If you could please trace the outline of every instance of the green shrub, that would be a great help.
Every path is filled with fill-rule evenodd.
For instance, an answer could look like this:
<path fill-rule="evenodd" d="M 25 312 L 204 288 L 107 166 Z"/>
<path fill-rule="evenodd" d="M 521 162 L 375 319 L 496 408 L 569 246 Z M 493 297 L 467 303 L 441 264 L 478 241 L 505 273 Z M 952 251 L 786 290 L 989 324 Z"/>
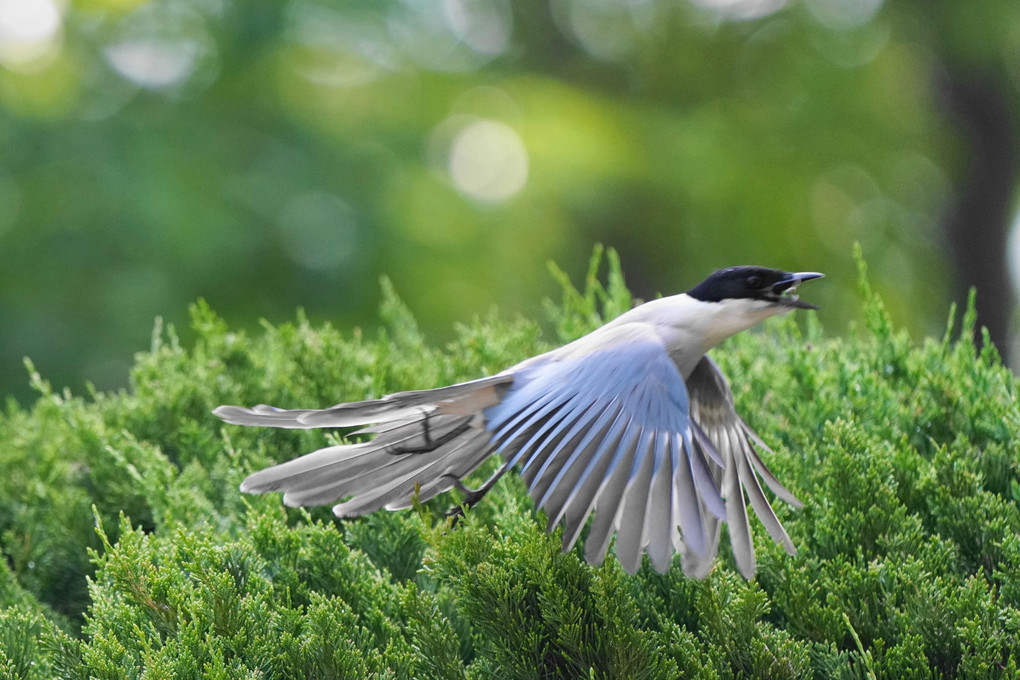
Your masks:
<path fill-rule="evenodd" d="M 593 569 L 574 551 L 563 554 L 516 478 L 507 477 L 453 529 L 441 513 L 457 500 L 451 493 L 413 510 L 338 522 L 327 509 L 285 510 L 276 496 L 243 497 L 236 486 L 249 471 L 321 446 L 341 434 L 223 426 L 208 411 L 221 403 L 320 405 L 479 377 L 547 348 L 537 323 L 490 314 L 458 329 L 455 341 L 442 348 L 431 347 L 387 284 L 383 329 L 375 339 L 298 320 L 251 337 L 231 331 L 201 302 L 191 310 L 197 343 L 182 348 L 172 328 L 156 330 L 151 351 L 138 355 L 128 391 L 75 396 L 54 390 L 32 371 L 39 398 L 29 411 L 10 403 L 0 420 L 0 535 L 6 563 L 0 570 L 0 678 L 483 678 L 1015 678 L 1020 677 L 1020 418 L 1016 381 L 987 343 L 975 350 L 973 300 L 958 327 L 952 312 L 945 337 L 918 343 L 892 328 L 880 302 L 862 282 L 865 324 L 842 339 L 826 339 L 812 318 L 779 320 L 729 341 L 714 355 L 733 381 L 738 408 L 775 450 L 768 464 L 807 506 L 776 508 L 800 551 L 792 558 L 757 530 L 758 576 L 749 583 L 740 578 L 724 544 L 718 566 L 703 582 L 685 579 L 678 567 L 661 576 L 647 566 L 631 578 L 612 559 Z M 560 341 L 578 336 L 631 305 L 612 252 L 607 287 L 597 281 L 598 252 L 583 291 L 566 284 L 563 303 L 549 305 L 552 332 Z"/>

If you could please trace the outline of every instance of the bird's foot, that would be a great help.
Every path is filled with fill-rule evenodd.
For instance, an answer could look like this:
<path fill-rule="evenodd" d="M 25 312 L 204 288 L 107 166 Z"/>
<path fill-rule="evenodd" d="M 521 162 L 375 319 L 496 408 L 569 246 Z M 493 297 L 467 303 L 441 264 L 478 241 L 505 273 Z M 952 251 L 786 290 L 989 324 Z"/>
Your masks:
<path fill-rule="evenodd" d="M 466 510 L 472 507 L 482 499 L 493 487 L 498 480 L 506 471 L 506 466 L 502 467 L 477 489 L 472 489 L 463 484 L 460 479 L 454 478 L 453 481 L 454 486 L 463 494 L 463 498 L 459 504 L 450 508 L 444 515 L 452 520 L 451 525 L 456 525 L 460 518 L 464 516 Z"/>

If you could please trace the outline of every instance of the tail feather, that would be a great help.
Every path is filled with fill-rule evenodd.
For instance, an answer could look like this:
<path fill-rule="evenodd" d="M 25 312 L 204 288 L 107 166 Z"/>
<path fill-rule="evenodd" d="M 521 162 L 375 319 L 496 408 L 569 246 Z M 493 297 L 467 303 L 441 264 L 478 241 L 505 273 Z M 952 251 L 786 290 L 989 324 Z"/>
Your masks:
<path fill-rule="evenodd" d="M 498 402 L 513 378 L 508 375 L 500 375 L 438 389 L 397 393 L 379 399 L 339 405 L 326 409 L 280 409 L 262 404 L 254 407 L 220 406 L 213 413 L 232 424 L 296 428 L 364 426 L 353 434 L 375 435 L 371 441 L 327 447 L 249 475 L 241 484 L 241 491 L 251 493 L 282 491 L 284 503 L 290 506 L 322 505 L 342 501 L 333 508 L 338 516 L 356 516 L 384 508 L 406 507 L 417 489 L 422 501 L 448 490 L 480 466 L 492 452 L 489 433 L 484 429 L 480 411 Z"/>
<path fill-rule="evenodd" d="M 444 462 L 448 465 L 455 461 L 466 439 L 457 438 L 433 450 L 404 455 L 393 455 L 384 448 L 372 448 L 356 471 L 347 465 L 331 474 L 318 474 L 308 487 L 297 488 L 285 495 L 285 502 L 292 501 L 302 504 L 309 504 L 311 496 L 317 498 L 328 490 L 331 497 L 321 501 L 326 503 L 350 496 L 366 496 L 385 493 L 394 485 L 407 480 L 412 491 L 415 484 L 424 484 L 432 481 L 433 477 L 445 474 Z"/>
<path fill-rule="evenodd" d="M 218 406 L 212 413 L 227 423 L 238 425 L 271 427 L 297 429 L 311 427 L 300 422 L 299 418 L 312 411 L 308 409 L 280 409 L 262 404 L 249 409 L 244 407 L 228 405 Z"/>
<path fill-rule="evenodd" d="M 370 513 L 383 508 L 409 502 L 416 490 L 427 486 L 430 497 L 454 487 L 454 480 L 467 475 L 479 466 L 491 453 L 487 433 L 478 431 L 421 456 L 428 459 L 419 464 L 405 465 L 375 480 L 367 481 L 367 486 L 357 489 L 350 500 L 334 506 L 333 513 L 339 517 L 353 517 Z M 403 462 L 411 457 L 404 457 Z"/>
<path fill-rule="evenodd" d="M 307 476 L 314 476 L 354 459 L 362 454 L 371 452 L 371 444 L 354 444 L 327 447 L 251 474 L 240 484 L 240 491 L 247 493 L 263 493 L 273 491 L 287 491 Z"/>
<path fill-rule="evenodd" d="M 325 409 L 282 409 L 262 404 L 251 408 L 230 405 L 218 406 L 212 413 L 229 424 L 302 429 L 333 427 L 373 426 L 364 431 L 374 432 L 384 424 L 401 420 L 414 421 L 424 413 L 471 415 L 499 402 L 514 379 L 512 375 L 506 373 L 440 388 L 394 393 L 378 399 L 339 404 Z"/>
<path fill-rule="evenodd" d="M 365 443 L 327 447 L 250 475 L 241 485 L 242 492 L 261 493 L 268 491 L 301 492 L 319 486 L 336 477 L 354 480 L 400 460 L 413 459 L 424 452 L 436 449 L 441 443 L 452 440 L 470 427 L 470 418 L 463 416 L 424 416 L 417 421 L 405 423 L 398 427 L 391 428 L 371 441 Z M 327 504 L 341 496 L 335 496 L 322 502 Z"/>
<path fill-rule="evenodd" d="M 483 408 L 497 404 L 513 379 L 511 375 L 499 375 L 440 388 L 395 393 L 376 400 L 339 404 L 330 408 L 311 411 L 298 417 L 304 427 L 342 427 L 383 423 L 420 413 L 437 410 L 442 413 L 472 414 Z"/>
<path fill-rule="evenodd" d="M 376 435 L 372 441 L 327 447 L 254 473 L 241 482 L 240 491 L 251 493 L 282 491 L 286 505 L 321 505 L 347 499 L 333 508 L 338 515 L 349 516 L 367 513 L 385 506 L 408 505 L 415 488 L 423 490 L 422 497 L 427 499 L 451 488 L 455 482 L 471 473 L 490 455 L 489 436 L 482 427 L 481 410 L 498 403 L 514 378 L 505 374 L 436 389 L 395 393 L 380 399 L 341 404 L 325 409 L 281 409 L 266 405 L 252 407 L 220 406 L 213 413 L 231 424 L 286 428 L 363 427 L 353 434 Z"/>

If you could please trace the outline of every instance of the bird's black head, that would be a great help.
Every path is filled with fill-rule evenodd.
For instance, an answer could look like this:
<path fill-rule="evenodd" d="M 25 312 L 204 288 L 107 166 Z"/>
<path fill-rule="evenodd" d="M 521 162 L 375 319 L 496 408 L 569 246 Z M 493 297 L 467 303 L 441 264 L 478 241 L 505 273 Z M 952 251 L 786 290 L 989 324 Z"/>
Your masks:
<path fill-rule="evenodd" d="M 792 273 L 780 270 L 755 266 L 738 266 L 716 271 L 696 286 L 687 292 L 688 296 L 704 302 L 719 302 L 730 299 L 756 299 L 766 301 L 776 305 L 798 308 L 817 309 L 816 306 L 798 299 L 794 292 L 797 286 L 803 281 L 823 277 L 821 273 L 811 272 Z"/>

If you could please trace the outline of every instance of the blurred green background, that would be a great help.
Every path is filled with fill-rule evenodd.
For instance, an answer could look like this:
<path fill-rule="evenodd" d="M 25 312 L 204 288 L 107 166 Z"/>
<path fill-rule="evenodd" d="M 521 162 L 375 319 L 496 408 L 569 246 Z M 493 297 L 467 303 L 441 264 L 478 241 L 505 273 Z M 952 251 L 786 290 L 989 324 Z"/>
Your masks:
<path fill-rule="evenodd" d="M 858 241 L 895 320 L 918 334 L 942 331 L 949 301 L 960 300 L 969 284 L 979 288 L 979 319 L 1006 350 L 1013 305 L 1007 266 L 1020 148 L 1020 3 L 1003 0 L 378 0 L 367 2 L 319 0 L 3 0 L 0 4 L 0 393 L 30 399 L 22 357 L 30 356 L 45 377 L 80 392 L 87 380 L 103 390 L 124 385 L 133 352 L 147 347 L 155 316 L 182 323 L 189 303 L 202 296 L 236 328 L 293 318 L 295 307 L 343 326 L 375 324 L 380 274 L 387 274 L 433 340 L 449 337 L 451 325 L 497 305 L 506 313 L 539 314 L 542 298 L 556 290 L 547 260 L 579 277 L 596 241 L 618 249 L 631 290 L 645 298 L 684 290 L 716 267 L 747 263 L 823 271 L 830 277 L 809 292 L 830 332 L 839 333 L 858 312 L 851 250 Z"/>

